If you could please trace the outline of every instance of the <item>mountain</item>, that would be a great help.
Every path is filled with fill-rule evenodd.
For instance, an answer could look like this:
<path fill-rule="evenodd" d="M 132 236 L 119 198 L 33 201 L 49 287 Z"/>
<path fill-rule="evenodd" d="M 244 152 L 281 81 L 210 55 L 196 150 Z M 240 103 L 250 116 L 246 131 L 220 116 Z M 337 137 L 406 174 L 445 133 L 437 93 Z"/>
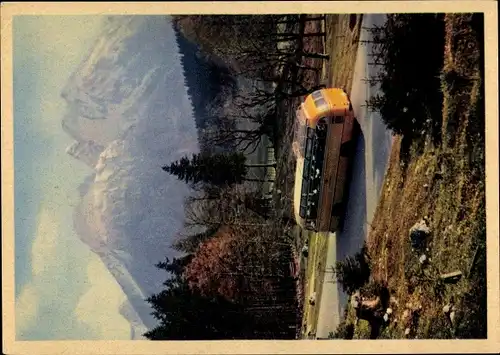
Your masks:
<path fill-rule="evenodd" d="M 203 89 L 211 79 L 202 77 L 192 94 L 197 104 L 195 110 L 185 85 L 185 72 L 204 72 L 189 53 L 182 56 L 177 45 L 178 40 L 168 16 L 113 16 L 107 18 L 103 31 L 88 55 L 70 77 L 61 94 L 68 106 L 61 123 L 62 129 L 75 140 L 67 149 L 67 153 L 89 166 L 89 175 L 78 188 L 82 199 L 74 211 L 74 228 L 80 238 L 96 253 L 124 291 L 128 300 L 120 309 L 121 314 L 130 322 L 132 338 L 141 338 L 137 333 L 155 326 L 156 322 L 151 315 L 151 309 L 144 299 L 160 291 L 167 275 L 155 267 L 156 262 L 178 255 L 170 246 L 174 238 L 184 227 L 184 200 L 191 192 L 187 185 L 164 172 L 161 167 L 185 155 L 198 152 L 200 148 L 196 119 L 196 112 L 217 94 L 217 89 L 209 90 L 211 94 L 205 97 Z M 183 66 L 181 60 L 192 63 Z M 198 119 L 198 125 L 203 122 L 203 117 Z"/>
<path fill-rule="evenodd" d="M 76 159 L 80 160 L 86 164 L 91 168 L 94 168 L 98 161 L 100 154 L 104 149 L 104 147 L 98 144 L 93 141 L 75 141 L 66 149 L 66 153 L 72 156 Z"/>

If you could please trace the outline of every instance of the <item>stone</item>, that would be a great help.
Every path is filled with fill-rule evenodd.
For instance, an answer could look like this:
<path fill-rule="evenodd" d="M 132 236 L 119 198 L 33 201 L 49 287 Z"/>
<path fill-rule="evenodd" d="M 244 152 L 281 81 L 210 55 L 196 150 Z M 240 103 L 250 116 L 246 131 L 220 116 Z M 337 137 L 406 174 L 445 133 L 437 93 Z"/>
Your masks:
<path fill-rule="evenodd" d="M 391 308 L 387 308 L 386 313 L 389 315 L 393 313 L 393 310 Z"/>
<path fill-rule="evenodd" d="M 423 219 L 416 223 L 410 228 L 409 233 L 409 237 L 411 244 L 412 248 L 421 250 L 424 246 L 427 238 L 430 234 L 430 229 L 427 224 L 425 219 Z"/>
<path fill-rule="evenodd" d="M 447 314 L 450 312 L 451 306 L 448 304 L 443 307 L 443 311 L 446 315 Z"/>
<path fill-rule="evenodd" d="M 389 321 L 389 316 L 386 312 L 383 317 L 384 321 L 387 322 Z"/>
<path fill-rule="evenodd" d="M 410 328 L 406 328 L 405 330 L 405 334 L 407 337 L 410 333 Z"/>
<path fill-rule="evenodd" d="M 455 317 L 456 313 L 455 311 L 451 311 L 449 315 L 451 323 L 453 324 L 451 325 L 455 325 Z"/>
<path fill-rule="evenodd" d="M 420 264 L 424 264 L 427 260 L 427 256 L 424 254 L 422 254 L 419 259 Z"/>
<path fill-rule="evenodd" d="M 440 277 L 445 283 L 456 283 L 460 280 L 462 276 L 462 272 L 458 270 L 453 272 L 445 274 L 441 274 Z"/>
<path fill-rule="evenodd" d="M 313 306 L 315 305 L 316 297 L 316 292 L 314 292 L 310 295 L 309 300 L 309 304 Z"/>

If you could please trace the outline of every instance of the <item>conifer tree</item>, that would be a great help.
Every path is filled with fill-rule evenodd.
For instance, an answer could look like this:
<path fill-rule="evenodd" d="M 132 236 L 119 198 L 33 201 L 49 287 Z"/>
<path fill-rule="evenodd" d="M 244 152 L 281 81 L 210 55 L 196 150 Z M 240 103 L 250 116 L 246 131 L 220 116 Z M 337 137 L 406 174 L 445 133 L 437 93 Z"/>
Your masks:
<path fill-rule="evenodd" d="M 194 185 L 201 183 L 209 183 L 216 186 L 230 186 L 236 184 L 240 184 L 244 181 L 263 181 L 258 179 L 246 179 L 247 169 L 252 167 L 256 168 L 275 167 L 275 164 L 246 164 L 246 158 L 244 154 L 240 152 L 235 152 L 231 153 L 219 153 L 213 154 L 203 153 L 193 154 L 191 159 L 184 157 L 177 161 L 173 162 L 168 166 L 164 166 L 162 169 L 175 176 L 180 180 Z"/>

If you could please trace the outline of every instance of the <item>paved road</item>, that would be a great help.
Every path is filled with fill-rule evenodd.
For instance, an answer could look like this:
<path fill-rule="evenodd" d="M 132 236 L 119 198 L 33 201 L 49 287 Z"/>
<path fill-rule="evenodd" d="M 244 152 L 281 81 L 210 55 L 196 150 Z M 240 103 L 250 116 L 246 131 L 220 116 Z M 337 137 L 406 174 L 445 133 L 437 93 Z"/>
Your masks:
<path fill-rule="evenodd" d="M 320 309 L 316 337 L 321 338 L 327 337 L 330 332 L 335 330 L 341 319 L 347 301 L 347 297 L 332 279 L 332 274 L 328 272 L 337 260 L 342 260 L 348 255 L 352 255 L 358 251 L 366 237 L 368 229 L 367 223 L 371 222 L 378 202 L 392 144 L 392 135 L 385 127 L 377 113 L 370 112 L 363 106 L 368 98 L 375 94 L 378 89 L 370 87 L 362 80 L 376 73 L 376 68 L 368 65 L 369 45 L 360 45 L 358 50 L 351 94 L 351 98 L 355 113 L 362 131 L 357 143 L 357 148 L 353 164 L 353 173 L 349 191 L 349 200 L 347 206 L 344 230 L 333 234 L 329 233 L 328 253 L 321 300 L 319 304 Z M 386 15 L 364 15 L 363 20 L 363 27 L 369 27 L 373 24 L 383 25 Z M 363 29 L 360 40 L 369 39 L 369 33 Z"/>

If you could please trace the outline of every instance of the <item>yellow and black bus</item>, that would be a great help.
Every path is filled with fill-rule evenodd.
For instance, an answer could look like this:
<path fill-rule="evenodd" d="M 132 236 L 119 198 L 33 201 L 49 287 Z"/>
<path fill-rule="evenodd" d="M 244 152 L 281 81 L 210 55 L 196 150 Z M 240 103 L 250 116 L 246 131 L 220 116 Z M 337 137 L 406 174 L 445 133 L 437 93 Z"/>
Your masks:
<path fill-rule="evenodd" d="M 294 207 L 294 212 L 297 223 L 308 230 L 319 231 L 336 231 L 341 225 L 345 209 L 347 180 L 349 176 L 351 162 L 355 149 L 359 126 L 354 116 L 352 106 L 347 94 L 340 88 L 325 88 L 313 92 L 305 98 L 296 112 L 295 133 L 293 148 L 297 163 L 295 176 Z"/>

